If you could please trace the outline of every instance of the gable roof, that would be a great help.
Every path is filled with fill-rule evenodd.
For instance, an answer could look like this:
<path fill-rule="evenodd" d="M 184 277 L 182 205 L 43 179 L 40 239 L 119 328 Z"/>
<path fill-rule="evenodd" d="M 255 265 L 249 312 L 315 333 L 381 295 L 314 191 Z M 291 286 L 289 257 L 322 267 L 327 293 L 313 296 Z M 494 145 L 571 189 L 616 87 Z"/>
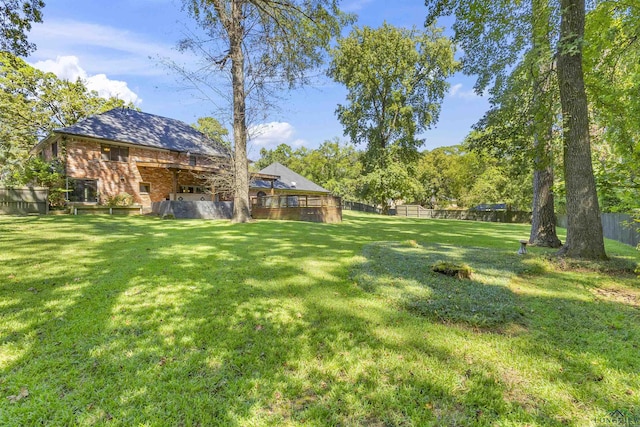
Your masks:
<path fill-rule="evenodd" d="M 69 135 L 94 138 L 143 146 L 196 154 L 229 157 L 228 151 L 217 142 L 212 140 L 189 125 L 181 121 L 125 108 L 116 108 L 106 112 L 88 117 L 71 126 L 55 130 L 55 134 Z"/>
<path fill-rule="evenodd" d="M 284 189 L 302 191 L 330 193 L 329 191 L 291 170 L 278 162 L 275 162 L 258 172 L 262 174 L 279 176 L 278 180 L 274 182 L 274 188 L 279 189 Z M 269 181 L 256 179 L 251 182 L 251 187 L 258 188 L 271 188 L 271 182 Z"/>

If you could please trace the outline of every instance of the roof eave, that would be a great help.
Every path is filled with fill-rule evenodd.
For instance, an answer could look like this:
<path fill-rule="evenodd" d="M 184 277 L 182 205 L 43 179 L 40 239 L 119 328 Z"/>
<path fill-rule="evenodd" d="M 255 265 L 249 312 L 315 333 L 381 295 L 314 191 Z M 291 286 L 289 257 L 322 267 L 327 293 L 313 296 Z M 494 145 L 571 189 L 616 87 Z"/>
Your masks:
<path fill-rule="evenodd" d="M 46 145 L 53 142 L 60 137 L 54 133 L 51 133 L 39 142 L 30 150 L 30 154 L 33 155 L 37 153 L 39 151 Z"/>
<path fill-rule="evenodd" d="M 188 151 L 183 151 L 167 148 L 160 147 L 133 142 L 124 141 L 120 140 L 116 140 L 83 134 L 76 133 L 64 132 L 60 130 L 55 130 L 52 132 L 64 136 L 68 136 L 85 139 L 102 143 L 106 143 L 126 146 L 131 147 L 143 147 L 143 148 L 169 152 L 181 152 L 185 153 L 189 152 L 195 155 L 216 157 L 225 158 L 231 158 L 231 155 L 217 154 L 212 154 L 187 150 Z"/>

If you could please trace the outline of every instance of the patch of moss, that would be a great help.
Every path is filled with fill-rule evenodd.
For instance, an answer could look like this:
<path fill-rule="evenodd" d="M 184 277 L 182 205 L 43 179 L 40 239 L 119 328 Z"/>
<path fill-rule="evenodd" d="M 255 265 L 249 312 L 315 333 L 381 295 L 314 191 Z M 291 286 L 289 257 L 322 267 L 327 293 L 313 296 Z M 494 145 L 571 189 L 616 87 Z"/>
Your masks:
<path fill-rule="evenodd" d="M 464 264 L 458 264 L 450 262 L 440 261 L 436 263 L 431 267 L 432 271 L 443 274 L 448 276 L 455 277 L 461 279 L 471 279 L 472 269 L 468 265 Z"/>

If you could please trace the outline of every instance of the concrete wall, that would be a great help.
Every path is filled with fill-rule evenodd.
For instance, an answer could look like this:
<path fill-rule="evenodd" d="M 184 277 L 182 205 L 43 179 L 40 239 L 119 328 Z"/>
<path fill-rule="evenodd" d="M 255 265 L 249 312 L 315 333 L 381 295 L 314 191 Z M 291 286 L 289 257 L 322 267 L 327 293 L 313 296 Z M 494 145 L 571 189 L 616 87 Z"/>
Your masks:
<path fill-rule="evenodd" d="M 158 202 L 153 202 L 151 209 L 154 214 L 165 217 L 170 216 L 174 218 L 187 219 L 231 219 L 233 212 L 233 202 L 190 201 L 181 201 L 165 200 Z"/>

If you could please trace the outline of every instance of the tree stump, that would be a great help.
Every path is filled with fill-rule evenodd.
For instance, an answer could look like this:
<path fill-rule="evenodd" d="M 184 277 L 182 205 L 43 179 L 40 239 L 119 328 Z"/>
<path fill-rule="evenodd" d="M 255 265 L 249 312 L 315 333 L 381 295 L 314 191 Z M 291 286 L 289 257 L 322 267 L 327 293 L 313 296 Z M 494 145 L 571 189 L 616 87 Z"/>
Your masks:
<path fill-rule="evenodd" d="M 444 261 L 440 261 L 435 264 L 430 269 L 435 272 L 460 279 L 470 279 L 471 277 L 472 269 L 468 266 L 464 264 L 456 264 Z"/>

